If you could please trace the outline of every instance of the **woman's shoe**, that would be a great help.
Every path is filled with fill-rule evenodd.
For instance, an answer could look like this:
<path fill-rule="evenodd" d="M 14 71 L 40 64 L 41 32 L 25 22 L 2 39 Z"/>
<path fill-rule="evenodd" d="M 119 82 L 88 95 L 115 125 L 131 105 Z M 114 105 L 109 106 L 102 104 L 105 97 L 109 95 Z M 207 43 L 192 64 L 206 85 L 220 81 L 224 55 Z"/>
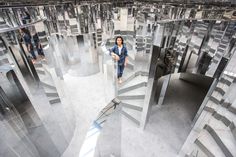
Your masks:
<path fill-rule="evenodd" d="M 118 83 L 121 84 L 122 83 L 122 79 L 120 78 L 119 77 Z"/>

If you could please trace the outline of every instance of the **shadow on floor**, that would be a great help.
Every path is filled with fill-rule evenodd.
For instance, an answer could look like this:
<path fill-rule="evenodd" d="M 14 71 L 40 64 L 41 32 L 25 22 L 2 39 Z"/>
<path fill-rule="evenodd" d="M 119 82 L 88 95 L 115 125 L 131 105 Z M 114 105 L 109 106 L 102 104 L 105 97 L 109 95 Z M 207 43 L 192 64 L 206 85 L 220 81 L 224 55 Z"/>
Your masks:
<path fill-rule="evenodd" d="M 190 133 L 192 121 L 196 114 L 203 100 L 207 93 L 207 90 L 191 83 L 189 83 L 180 79 L 171 79 L 170 83 L 168 87 L 165 99 L 162 106 L 154 106 L 146 130 L 157 134 L 161 139 L 165 140 L 167 145 L 177 153 L 181 148 L 189 133 Z"/>

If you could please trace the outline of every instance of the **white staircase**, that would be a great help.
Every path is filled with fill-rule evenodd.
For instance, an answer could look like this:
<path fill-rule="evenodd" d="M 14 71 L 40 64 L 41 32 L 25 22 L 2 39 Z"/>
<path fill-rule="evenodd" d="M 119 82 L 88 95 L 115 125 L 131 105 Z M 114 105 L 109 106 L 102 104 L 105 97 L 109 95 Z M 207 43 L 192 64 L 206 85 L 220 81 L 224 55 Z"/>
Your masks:
<path fill-rule="evenodd" d="M 138 71 L 129 76 L 118 88 L 118 99 L 121 100 L 122 112 L 121 110 L 122 115 L 134 123 L 139 126 L 142 114 L 143 107 L 145 96 L 147 84 L 148 76 L 146 72 Z"/>

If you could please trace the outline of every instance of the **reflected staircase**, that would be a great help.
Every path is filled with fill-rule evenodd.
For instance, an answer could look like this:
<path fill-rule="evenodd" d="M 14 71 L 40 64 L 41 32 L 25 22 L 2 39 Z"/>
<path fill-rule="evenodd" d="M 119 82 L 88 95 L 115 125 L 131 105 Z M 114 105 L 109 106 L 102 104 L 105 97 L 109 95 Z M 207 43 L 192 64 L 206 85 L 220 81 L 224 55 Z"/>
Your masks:
<path fill-rule="evenodd" d="M 48 99 L 50 104 L 53 105 L 58 104 L 56 103 L 61 103 L 61 101 L 55 85 L 52 78 L 51 79 L 50 72 L 46 70 L 48 69 L 45 61 L 38 61 L 38 62 L 34 64 L 34 66 L 39 77 L 40 81 L 40 82 L 42 85 L 46 95 Z"/>
<path fill-rule="evenodd" d="M 235 77 L 231 76 L 227 74 L 223 74 L 216 86 L 210 97 L 208 102 L 205 107 L 202 114 L 205 114 L 205 119 L 209 120 L 202 122 L 202 128 L 196 139 L 194 141 L 194 146 L 191 153 L 186 155 L 186 157 L 226 157 L 232 157 L 236 156 L 236 129 L 235 125 L 236 121 L 236 104 L 231 102 L 229 100 L 225 100 L 225 96 L 229 89 L 233 87 L 232 85 L 235 84 Z"/>

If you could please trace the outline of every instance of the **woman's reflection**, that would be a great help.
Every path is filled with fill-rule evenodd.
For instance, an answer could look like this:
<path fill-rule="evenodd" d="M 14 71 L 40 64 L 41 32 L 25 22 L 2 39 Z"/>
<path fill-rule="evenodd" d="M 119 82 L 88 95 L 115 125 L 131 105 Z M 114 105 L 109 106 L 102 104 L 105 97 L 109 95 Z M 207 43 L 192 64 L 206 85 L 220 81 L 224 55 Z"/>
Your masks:
<path fill-rule="evenodd" d="M 35 54 L 34 51 L 33 45 L 31 39 L 32 41 L 32 38 L 29 30 L 25 28 L 21 28 L 20 31 L 21 34 L 24 42 L 26 46 L 28 51 L 32 56 L 32 60 L 33 64 L 36 62 L 36 58 L 37 59 Z"/>
<path fill-rule="evenodd" d="M 35 63 L 37 59 L 36 55 L 34 51 L 34 45 L 36 49 L 38 54 L 38 59 L 46 60 L 45 59 L 45 57 L 42 46 L 40 42 L 39 37 L 36 31 L 35 30 L 32 37 L 31 34 L 29 30 L 30 29 L 25 28 L 21 28 L 20 31 L 20 32 L 22 36 L 22 38 L 27 48 L 27 51 L 31 54 L 30 58 L 32 58 L 32 62 L 33 64 Z"/>

